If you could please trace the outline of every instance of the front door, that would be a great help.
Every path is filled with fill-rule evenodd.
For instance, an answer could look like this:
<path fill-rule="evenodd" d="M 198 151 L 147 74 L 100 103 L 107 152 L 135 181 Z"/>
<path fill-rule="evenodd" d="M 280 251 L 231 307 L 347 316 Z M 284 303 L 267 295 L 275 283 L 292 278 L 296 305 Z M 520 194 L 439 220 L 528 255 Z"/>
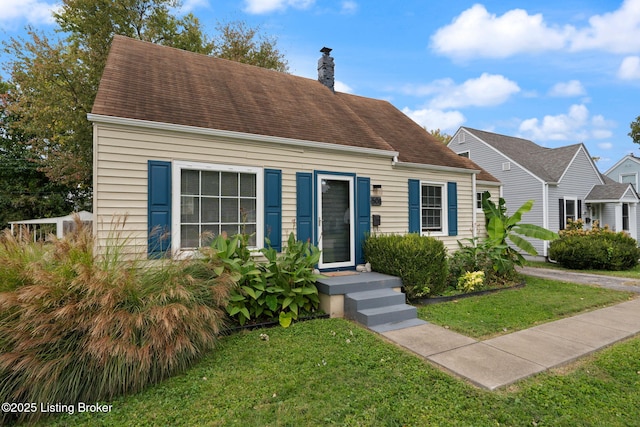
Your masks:
<path fill-rule="evenodd" d="M 317 198 L 318 214 L 317 225 L 318 247 L 322 251 L 319 264 L 319 268 L 323 269 L 355 266 L 355 247 L 354 194 L 354 177 L 345 175 L 317 174 Z"/>

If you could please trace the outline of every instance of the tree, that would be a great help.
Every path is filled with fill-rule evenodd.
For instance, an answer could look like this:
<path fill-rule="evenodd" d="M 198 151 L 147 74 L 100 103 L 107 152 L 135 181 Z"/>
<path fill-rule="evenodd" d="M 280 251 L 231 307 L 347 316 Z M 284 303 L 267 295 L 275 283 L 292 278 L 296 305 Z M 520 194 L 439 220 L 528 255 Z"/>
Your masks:
<path fill-rule="evenodd" d="M 452 138 L 452 136 L 442 132 L 441 131 L 440 129 L 431 130 L 427 130 L 425 126 L 425 130 L 426 130 L 433 136 L 444 144 L 447 145 Z"/>
<path fill-rule="evenodd" d="M 16 220 L 67 215 L 74 209 L 71 200 L 72 190 L 58 183 L 51 182 L 39 168 L 35 152 L 29 145 L 14 142 L 28 140 L 24 135 L 16 134 L 10 124 L 17 119 L 6 111 L 6 97 L 9 87 L 8 83 L 0 81 L 0 229 L 7 227 L 9 221 Z"/>
<path fill-rule="evenodd" d="M 634 143 L 640 144 L 640 116 L 638 116 L 635 121 L 631 122 L 630 126 L 631 130 L 629 134 L 628 134 L 632 139 Z"/>
<path fill-rule="evenodd" d="M 511 264 L 522 265 L 524 258 L 518 251 L 519 249 L 533 256 L 539 255 L 531 243 L 523 237 L 527 237 L 542 240 L 553 240 L 559 238 L 556 233 L 535 224 L 520 223 L 523 215 L 532 209 L 534 201 L 528 199 L 512 216 L 507 215 L 506 201 L 500 197 L 497 205 L 490 199 L 491 195 L 488 191 L 482 194 L 482 207 L 485 215 L 487 238 L 491 245 L 502 248 L 503 257 L 498 265 L 499 269 Z M 510 247 L 510 241 L 516 248 Z"/>
<path fill-rule="evenodd" d="M 282 72 L 288 72 L 288 64 L 282 53 L 280 53 L 276 46 L 276 38 L 263 36 L 259 34 L 259 28 L 251 28 L 241 21 L 235 21 L 230 23 L 218 24 L 217 29 L 219 34 L 214 43 L 213 53 L 216 57 L 253 65 Z"/>
<path fill-rule="evenodd" d="M 73 194 L 81 198 L 73 204 L 90 208 L 92 189 L 92 128 L 86 117 L 92 107 L 113 36 L 117 34 L 205 54 L 218 54 L 227 58 L 284 71 L 287 67 L 282 55 L 275 46 L 275 40 L 259 37 L 258 31 L 240 23 L 220 26 L 221 34 L 214 40 L 206 36 L 197 18 L 190 13 L 179 19 L 171 13 L 180 7 L 180 0 L 64 0 L 61 9 L 54 16 L 61 38 L 54 41 L 32 28 L 28 28 L 29 40 L 12 39 L 4 48 L 14 58 L 5 66 L 11 75 L 11 87 L 6 96 L 6 111 L 16 119 L 11 124 L 17 134 L 31 136 L 28 140 L 11 139 L 14 144 L 21 143 L 29 146 L 36 155 L 35 159 L 51 181 L 74 189 Z"/>

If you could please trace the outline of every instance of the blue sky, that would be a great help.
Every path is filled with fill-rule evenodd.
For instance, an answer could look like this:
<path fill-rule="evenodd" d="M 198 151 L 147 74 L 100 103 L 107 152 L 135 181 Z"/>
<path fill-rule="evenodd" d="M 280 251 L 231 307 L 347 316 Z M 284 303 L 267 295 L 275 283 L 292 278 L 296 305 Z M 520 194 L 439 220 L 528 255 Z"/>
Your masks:
<path fill-rule="evenodd" d="M 592 156 L 599 157 L 598 166 L 603 172 L 628 153 L 640 154 L 628 135 L 629 125 L 640 113 L 640 0 L 540 0 L 536 2 L 501 0 L 432 2 L 414 0 L 392 1 L 334 0 L 185 0 L 181 11 L 192 11 L 201 21 L 209 35 L 214 33 L 217 22 L 241 20 L 278 39 L 278 46 L 288 59 L 291 74 L 312 78 L 317 78 L 316 65 L 323 45 L 333 49 L 337 90 L 387 100 L 422 125 L 453 134 L 461 125 L 529 139 L 548 148 L 584 142 Z M 25 24 L 49 32 L 53 30 L 50 14 L 56 3 L 47 0 L 0 0 L 0 41 L 24 34 Z"/>

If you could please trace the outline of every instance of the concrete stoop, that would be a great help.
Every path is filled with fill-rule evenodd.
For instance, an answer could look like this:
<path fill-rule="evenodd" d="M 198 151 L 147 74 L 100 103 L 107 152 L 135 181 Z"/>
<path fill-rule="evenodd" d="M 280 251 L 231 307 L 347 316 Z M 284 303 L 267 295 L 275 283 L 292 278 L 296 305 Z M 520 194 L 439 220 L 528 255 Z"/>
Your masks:
<path fill-rule="evenodd" d="M 406 304 L 406 297 L 401 291 L 402 282 L 399 278 L 372 272 L 343 276 L 322 278 L 318 283 L 318 287 L 321 294 L 321 306 L 324 299 L 332 317 L 344 316 L 346 318 L 354 320 L 369 328 L 380 332 L 415 326 L 427 323 L 417 318 L 417 309 L 410 305 Z"/>

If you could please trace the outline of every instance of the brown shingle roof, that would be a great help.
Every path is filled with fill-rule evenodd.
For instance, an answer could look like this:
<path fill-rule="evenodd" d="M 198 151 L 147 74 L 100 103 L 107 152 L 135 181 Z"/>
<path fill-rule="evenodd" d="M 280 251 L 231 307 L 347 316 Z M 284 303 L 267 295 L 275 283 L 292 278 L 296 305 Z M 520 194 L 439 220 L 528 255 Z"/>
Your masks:
<path fill-rule="evenodd" d="M 458 156 L 388 102 L 340 93 L 334 93 L 317 81 L 257 67 L 140 41 L 121 36 L 115 36 L 92 111 L 94 114 L 223 130 L 399 152 L 399 161 L 480 170 L 478 166 Z M 498 181 L 486 172 L 486 180 Z"/>

